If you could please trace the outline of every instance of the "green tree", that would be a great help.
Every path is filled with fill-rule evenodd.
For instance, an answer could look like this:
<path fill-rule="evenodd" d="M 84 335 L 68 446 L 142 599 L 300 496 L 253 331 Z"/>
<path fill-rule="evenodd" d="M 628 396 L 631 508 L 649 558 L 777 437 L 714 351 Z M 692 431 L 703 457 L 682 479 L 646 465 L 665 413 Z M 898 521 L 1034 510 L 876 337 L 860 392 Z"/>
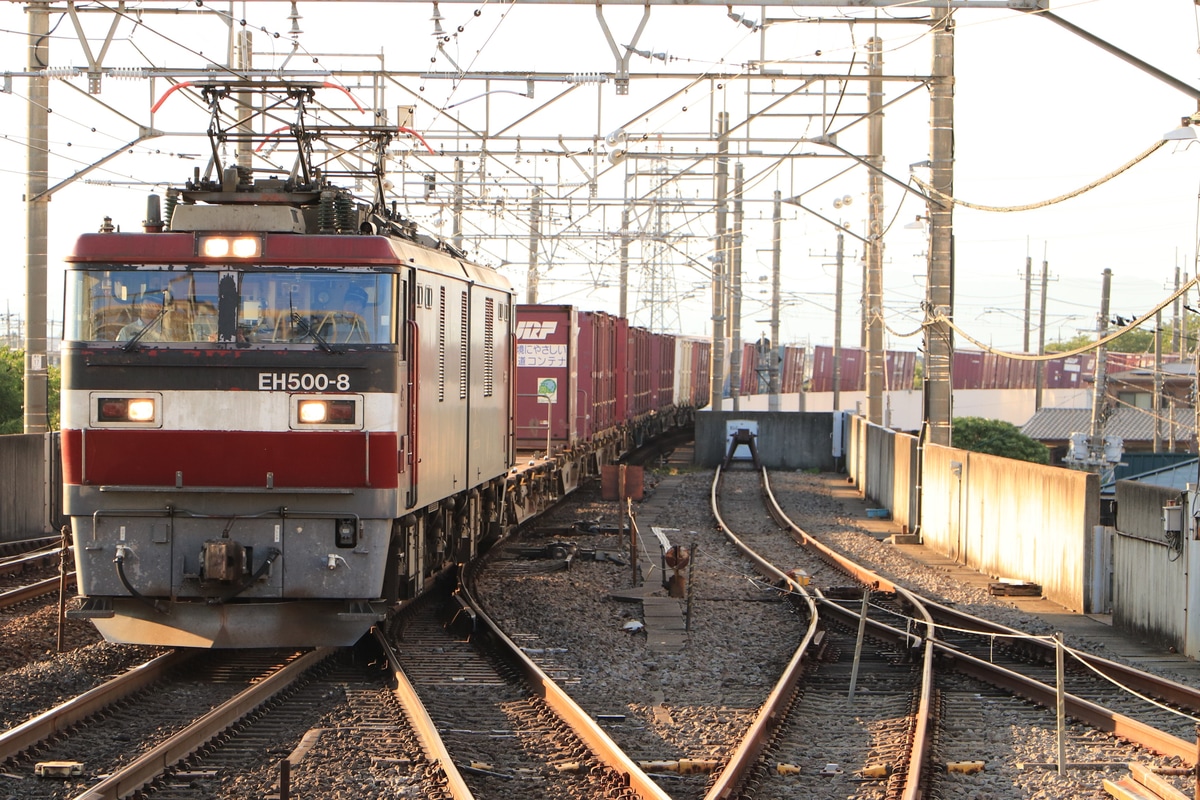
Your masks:
<path fill-rule="evenodd" d="M 1049 464 L 1049 449 L 1039 442 L 1021 433 L 1017 427 L 1007 422 L 976 417 L 961 417 L 953 419 L 952 445 L 957 448 L 1041 464 Z"/>
<path fill-rule="evenodd" d="M 0 349 L 0 434 L 9 434 L 22 433 L 24 429 L 24 351 L 4 347 Z M 47 403 L 48 423 L 51 430 L 58 430 L 60 422 L 59 414 L 61 375 L 59 367 L 51 366 L 48 371 Z"/>
<path fill-rule="evenodd" d="M 0 434 L 22 433 L 23 429 L 23 352 L 4 347 L 0 349 Z"/>

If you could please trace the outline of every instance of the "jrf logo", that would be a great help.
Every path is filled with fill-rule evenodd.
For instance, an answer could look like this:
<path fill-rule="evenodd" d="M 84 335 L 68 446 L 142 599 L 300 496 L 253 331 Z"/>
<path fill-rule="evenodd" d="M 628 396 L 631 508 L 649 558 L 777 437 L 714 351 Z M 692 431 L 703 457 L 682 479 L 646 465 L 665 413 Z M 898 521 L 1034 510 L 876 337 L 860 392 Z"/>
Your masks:
<path fill-rule="evenodd" d="M 556 331 L 557 325 L 557 321 L 519 321 L 517 325 L 517 338 L 521 340 L 544 340 Z"/>

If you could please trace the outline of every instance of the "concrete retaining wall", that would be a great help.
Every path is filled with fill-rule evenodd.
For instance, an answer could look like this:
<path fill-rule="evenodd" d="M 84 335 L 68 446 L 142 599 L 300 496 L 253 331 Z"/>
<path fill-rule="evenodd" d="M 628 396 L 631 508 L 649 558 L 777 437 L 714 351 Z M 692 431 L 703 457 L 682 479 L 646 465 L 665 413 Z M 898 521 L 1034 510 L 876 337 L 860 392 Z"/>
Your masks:
<path fill-rule="evenodd" d="M 1092 612 L 1097 600 L 1091 597 L 1092 530 L 1099 522 L 1099 482 L 1098 475 L 926 444 L 924 451 L 922 522 L 921 528 L 925 544 L 961 563 L 989 575 L 1038 583 L 1046 597 L 1077 612 Z"/>
<path fill-rule="evenodd" d="M 823 471 L 835 471 L 837 467 L 832 454 L 833 419 L 830 413 L 786 412 L 721 412 L 704 410 L 696 413 L 695 432 L 695 463 L 705 467 L 713 468 L 722 463 L 728 450 L 729 441 L 726 437 L 727 422 L 732 421 L 753 421 L 758 429 L 756 444 L 761 463 L 770 469 L 819 469 Z"/>
<path fill-rule="evenodd" d="M 915 483 L 918 472 L 918 440 L 914 436 L 867 423 L 863 417 L 854 417 L 850 419 L 851 441 L 848 450 L 847 470 L 864 496 L 883 508 L 888 508 L 895 522 L 911 531 L 918 517 L 918 496 Z"/>

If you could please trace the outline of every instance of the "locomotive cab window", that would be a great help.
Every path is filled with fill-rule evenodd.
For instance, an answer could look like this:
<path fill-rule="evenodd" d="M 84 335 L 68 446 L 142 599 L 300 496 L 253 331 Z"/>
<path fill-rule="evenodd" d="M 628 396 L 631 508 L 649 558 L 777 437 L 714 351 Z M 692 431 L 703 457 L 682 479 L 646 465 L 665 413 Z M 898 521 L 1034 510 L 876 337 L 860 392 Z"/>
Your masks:
<path fill-rule="evenodd" d="M 394 344 L 397 328 L 394 274 L 367 271 L 230 269 L 221 267 L 184 269 L 140 268 L 75 271 L 68 273 L 65 337 L 73 341 L 118 343 L 129 349 L 142 344 L 207 343 L 243 346 L 270 345 L 328 349 L 345 346 Z"/>

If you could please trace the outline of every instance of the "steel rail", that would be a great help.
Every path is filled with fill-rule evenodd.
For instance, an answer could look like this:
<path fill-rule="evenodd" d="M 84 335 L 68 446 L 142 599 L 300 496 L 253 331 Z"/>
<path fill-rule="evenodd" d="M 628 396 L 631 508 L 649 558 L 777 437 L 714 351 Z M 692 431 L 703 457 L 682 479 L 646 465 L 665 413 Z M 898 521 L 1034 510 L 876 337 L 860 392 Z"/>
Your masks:
<path fill-rule="evenodd" d="M 729 797 L 743 781 L 752 767 L 756 765 L 764 749 L 770 742 L 774 732 L 786 718 L 787 707 L 791 702 L 802 674 L 802 667 L 817 633 L 820 620 L 815 601 L 809 593 L 793 579 L 772 565 L 748 547 L 729 529 L 720 513 L 717 497 L 722 479 L 722 470 L 718 466 L 711 488 L 710 497 L 712 512 L 722 532 L 734 546 L 755 564 L 761 574 L 803 598 L 809 609 L 809 626 L 803 638 L 773 689 L 735 750 L 705 796 L 705 800 L 716 800 Z"/>
<path fill-rule="evenodd" d="M 1193 687 L 1092 654 L 1073 650 L 1075 657 L 1116 683 L 1155 697 L 1164 702 L 1173 704 L 1200 713 L 1200 689 Z M 1040 651 L 1047 661 L 1053 661 L 1056 646 L 1042 638 L 1030 637 L 1027 632 L 1008 627 L 926 599 L 925 604 L 938 619 L 948 620 L 952 627 L 986 636 L 992 634 L 1008 637 L 1022 637 L 1022 644 Z"/>
<path fill-rule="evenodd" d="M 192 657 L 190 652 L 172 651 L 136 667 L 52 709 L 48 710 L 5 732 L 0 735 L 0 762 L 13 758 L 34 745 L 64 730 L 121 699 L 159 680 L 167 671 L 176 667 Z"/>
<path fill-rule="evenodd" d="M 211 711 L 199 719 L 76 797 L 75 800 L 121 800 L 161 775 L 172 766 L 190 755 L 232 725 L 285 689 L 306 672 L 337 652 L 337 648 L 328 647 L 316 649 L 306 653 Z"/>
<path fill-rule="evenodd" d="M 1195 741 L 1186 741 L 1068 692 L 1065 696 L 1065 714 L 1095 728 L 1144 746 L 1163 755 L 1176 757 L 1189 766 L 1195 766 L 1197 759 L 1197 747 Z M 970 655 L 940 642 L 935 644 L 940 655 L 955 662 L 954 666 L 960 672 L 1009 690 L 1047 708 L 1054 708 L 1057 701 L 1056 687 L 1041 682 Z"/>
<path fill-rule="evenodd" d="M 486 613 L 463 582 L 459 590 L 463 601 L 471 607 L 477 619 L 507 651 L 536 696 L 540 697 L 572 730 L 588 747 L 601 763 L 623 777 L 631 791 L 644 800 L 670 800 L 670 796 L 649 777 L 599 726 L 557 683 L 544 673 L 531 658 L 516 645 Z"/>
<path fill-rule="evenodd" d="M 54 576 L 41 581 L 0 593 L 0 608 L 7 608 L 32 599 L 57 591 L 60 586 L 61 581 L 59 576 Z M 74 584 L 75 572 L 71 571 L 66 574 L 68 585 Z"/>
<path fill-rule="evenodd" d="M 395 650 L 382 630 L 376 626 L 373 632 L 389 663 L 395 683 L 393 693 L 409 720 L 426 755 L 446 776 L 446 789 L 453 800 L 473 800 L 473 795 L 443 741 L 435 724 L 401 666 Z"/>
<path fill-rule="evenodd" d="M 0 573 L 5 574 L 24 570 L 28 566 L 34 565 L 38 566 L 49 559 L 61 556 L 62 547 L 54 545 L 54 547 L 7 557 L 0 559 Z"/>
<path fill-rule="evenodd" d="M 1065 696 L 1065 714 L 1095 728 L 1144 746 L 1159 753 L 1180 758 L 1184 763 L 1194 766 L 1198 762 L 1196 742 L 1186 741 L 1067 692 Z M 959 671 L 993 685 L 1010 690 L 1031 701 L 1050 709 L 1057 705 L 1057 688 L 970 655 L 932 637 L 927 637 L 926 646 L 932 645 L 939 655 L 951 659 Z M 788 527 L 797 541 L 809 542 L 833 563 L 854 564 L 804 532 L 780 510 L 779 521 Z M 922 601 L 939 613 L 952 611 L 957 616 L 981 627 L 992 625 L 995 629 L 1027 635 L 1014 629 L 1008 629 L 928 601 Z M 881 636 L 908 637 L 912 635 L 867 620 Z M 835 612 L 856 620 L 858 614 L 822 598 Z M 881 578 L 881 584 L 910 596 L 914 595 Z M 870 575 L 872 571 L 855 566 L 855 575 Z M 1129 674 L 1130 668 L 1121 666 L 1122 673 Z M 1121 667 L 1112 662 L 1106 662 L 1114 667 Z"/>
<path fill-rule="evenodd" d="M 772 492 L 767 471 L 762 467 L 760 477 L 764 494 L 773 518 L 793 535 L 797 541 L 818 552 L 824 560 L 851 574 L 858 581 L 899 595 L 918 613 L 925 628 L 923 661 L 921 685 L 910 756 L 903 795 L 904 800 L 916 800 L 919 796 L 923 770 L 932 745 L 931 707 L 934 689 L 933 678 L 933 660 L 936 631 L 932 617 L 923 600 L 905 588 L 892 583 L 876 573 L 846 558 L 804 533 L 783 511 Z M 856 620 L 858 614 L 849 611 Z"/>

